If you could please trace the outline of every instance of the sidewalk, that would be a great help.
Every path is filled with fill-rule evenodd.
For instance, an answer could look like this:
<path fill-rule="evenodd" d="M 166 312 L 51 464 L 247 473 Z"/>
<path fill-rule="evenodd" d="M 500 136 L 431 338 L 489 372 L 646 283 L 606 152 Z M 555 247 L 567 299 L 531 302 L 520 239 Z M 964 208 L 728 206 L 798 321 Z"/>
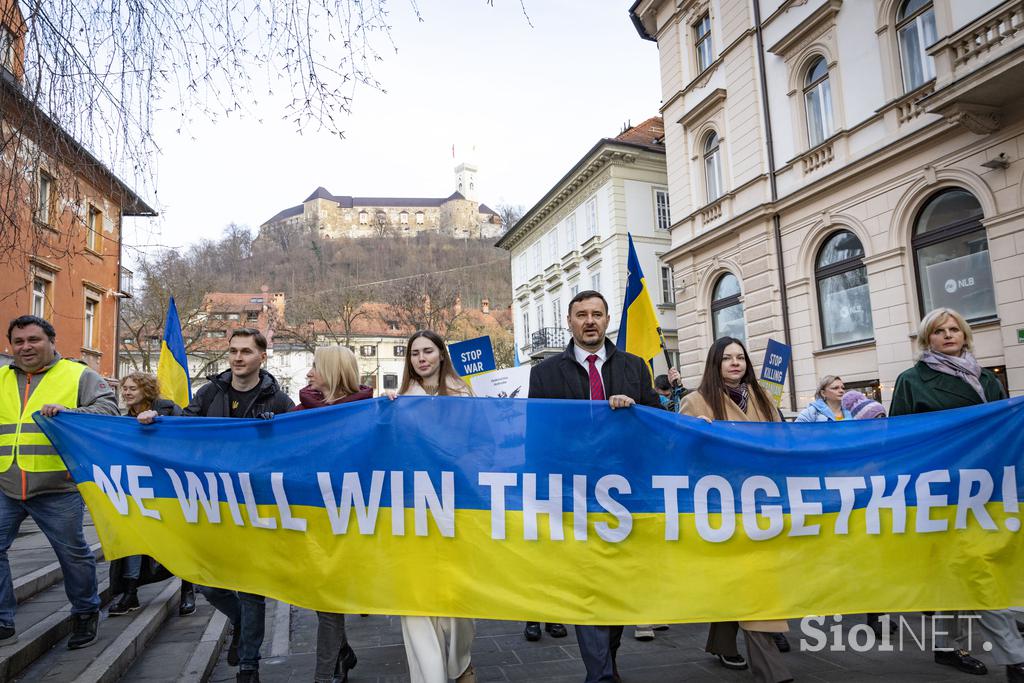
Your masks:
<path fill-rule="evenodd" d="M 911 682 L 956 681 L 1005 681 L 1005 671 L 994 665 L 979 643 L 973 653 L 990 667 L 988 677 L 971 676 L 934 663 L 930 653 L 922 652 L 906 633 L 903 652 L 832 652 L 799 652 L 799 622 L 793 622 L 789 636 L 794 649 L 784 657 L 797 681 L 832 682 L 889 681 Z M 525 681 L 541 683 L 582 683 L 584 674 L 572 627 L 567 638 L 556 640 L 545 634 L 541 641 L 530 643 L 523 640 L 521 623 L 478 620 L 473 658 L 479 681 Z M 707 631 L 706 625 L 674 625 L 667 631 L 659 631 L 654 642 L 635 641 L 632 626 L 626 629 L 617 661 L 624 683 L 656 683 L 675 681 L 746 683 L 752 680 L 749 671 L 727 671 L 702 650 Z M 261 663 L 261 679 L 267 683 L 310 682 L 313 678 L 316 620 L 314 613 L 291 607 L 284 625 L 276 603 L 268 605 L 268 628 L 263 650 L 265 658 Z M 360 661 L 350 675 L 350 683 L 400 683 L 408 681 L 399 618 L 355 615 L 348 618 L 349 639 Z M 234 681 L 235 669 L 227 666 L 223 653 L 210 680 L 220 682 Z M 849 643 L 845 629 L 864 622 L 861 616 L 844 618 L 844 643 Z M 287 652 L 281 652 L 284 627 L 288 635 Z M 907 615 L 909 622 L 919 624 L 920 615 Z M 278 647 L 277 656 L 272 656 L 276 630 Z M 834 625 L 830 620 L 822 628 L 827 629 Z M 893 647 L 898 646 L 898 637 L 893 637 Z"/>

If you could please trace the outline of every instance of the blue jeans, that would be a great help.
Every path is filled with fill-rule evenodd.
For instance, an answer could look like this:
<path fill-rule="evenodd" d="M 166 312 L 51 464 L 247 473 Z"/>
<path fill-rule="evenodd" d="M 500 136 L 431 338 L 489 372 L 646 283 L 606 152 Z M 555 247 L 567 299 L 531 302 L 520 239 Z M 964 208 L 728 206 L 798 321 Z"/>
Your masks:
<path fill-rule="evenodd" d="M 17 500 L 0 493 L 0 625 L 14 627 L 16 603 L 8 555 L 8 551 L 15 538 L 22 522 L 27 516 L 31 516 L 53 548 L 63 572 L 65 589 L 73 614 L 88 614 L 98 612 L 101 600 L 98 595 L 95 557 L 85 538 L 83 528 L 84 504 L 79 492 L 39 494 L 26 500 Z"/>
<path fill-rule="evenodd" d="M 265 628 L 265 597 L 244 592 L 196 585 L 197 590 L 218 610 L 225 614 L 239 634 L 239 671 L 255 670 L 259 669 L 260 649 L 264 638 Z"/>
<path fill-rule="evenodd" d="M 141 569 L 143 556 L 139 555 L 129 556 L 124 558 L 123 571 L 123 578 L 128 579 L 139 579 L 141 573 Z"/>

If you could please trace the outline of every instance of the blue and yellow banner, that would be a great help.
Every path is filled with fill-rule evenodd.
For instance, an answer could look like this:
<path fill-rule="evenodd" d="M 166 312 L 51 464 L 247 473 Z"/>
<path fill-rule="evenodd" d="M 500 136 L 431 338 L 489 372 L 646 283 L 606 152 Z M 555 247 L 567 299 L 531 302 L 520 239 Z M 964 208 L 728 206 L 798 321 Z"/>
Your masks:
<path fill-rule="evenodd" d="M 183 336 L 174 298 L 170 297 L 157 370 L 157 374 L 162 396 L 172 401 L 184 409 L 191 401 L 191 389 L 187 358 Z"/>
<path fill-rule="evenodd" d="M 1024 445 L 1024 398 L 933 414 L 874 420 L 803 424 L 712 423 L 642 407 L 612 411 L 605 402 L 402 397 L 359 402 L 276 417 L 272 421 L 164 417 L 148 427 L 127 418 L 68 413 L 36 420 L 62 454 L 90 509 L 107 557 L 150 554 L 179 576 L 201 584 L 245 590 L 309 608 L 336 612 L 435 615 L 576 623 L 658 623 L 791 618 L 814 614 L 989 608 L 1024 604 L 1024 559 L 1019 506 Z"/>

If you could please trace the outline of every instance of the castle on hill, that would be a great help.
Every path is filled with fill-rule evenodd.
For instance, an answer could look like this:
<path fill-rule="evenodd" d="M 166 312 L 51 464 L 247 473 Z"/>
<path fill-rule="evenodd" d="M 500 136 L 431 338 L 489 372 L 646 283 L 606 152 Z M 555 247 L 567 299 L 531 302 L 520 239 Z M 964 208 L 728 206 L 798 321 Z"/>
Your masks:
<path fill-rule="evenodd" d="M 410 236 L 429 231 L 461 238 L 496 238 L 503 233 L 502 220 L 496 212 L 476 199 L 477 179 L 477 167 L 462 162 L 455 169 L 456 191 L 446 198 L 366 197 L 334 195 L 323 187 L 319 187 L 299 205 L 284 209 L 260 226 L 261 233 L 281 227 L 301 227 L 317 231 L 321 238 L 388 236 Z"/>

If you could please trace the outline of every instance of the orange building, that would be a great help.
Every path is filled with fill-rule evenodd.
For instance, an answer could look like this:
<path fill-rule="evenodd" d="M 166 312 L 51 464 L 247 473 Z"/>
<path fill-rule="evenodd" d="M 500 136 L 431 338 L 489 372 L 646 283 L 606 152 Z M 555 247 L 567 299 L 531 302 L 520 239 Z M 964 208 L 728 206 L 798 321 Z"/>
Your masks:
<path fill-rule="evenodd" d="M 120 299 L 126 295 L 121 288 L 121 224 L 124 216 L 154 216 L 156 212 L 35 104 L 22 89 L 25 22 L 15 1 L 0 0 L 0 318 L 4 331 L 0 351 L 10 354 L 5 328 L 9 320 L 29 312 L 51 320 L 57 332 L 57 350 L 65 357 L 82 359 L 105 377 L 113 378 L 116 370 L 117 339 Z"/>

